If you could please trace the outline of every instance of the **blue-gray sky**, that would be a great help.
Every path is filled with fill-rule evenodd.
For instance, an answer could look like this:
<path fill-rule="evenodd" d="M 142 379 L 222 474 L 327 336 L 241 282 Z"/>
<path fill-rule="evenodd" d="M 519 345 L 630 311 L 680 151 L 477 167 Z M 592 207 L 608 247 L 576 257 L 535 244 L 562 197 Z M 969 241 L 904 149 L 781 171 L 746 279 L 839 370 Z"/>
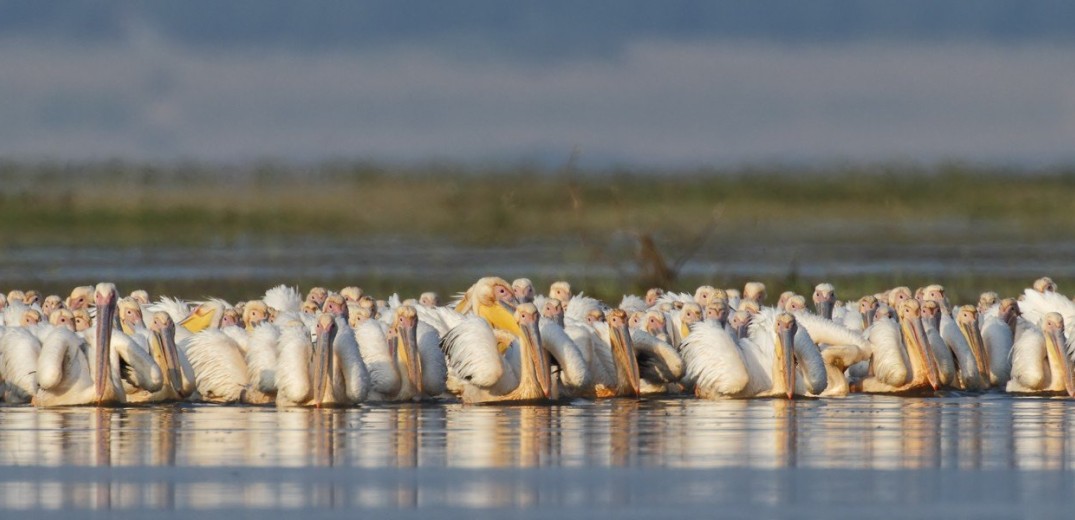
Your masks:
<path fill-rule="evenodd" d="M 441 159 L 462 162 L 563 161 L 576 146 L 588 163 L 675 166 L 721 165 L 781 161 L 933 161 L 949 159 L 1038 165 L 1072 162 L 1075 153 L 1075 2 L 1014 0 L 800 1 L 452 1 L 288 2 L 249 0 L 161 2 L 0 2 L 0 157 L 17 158 L 241 161 L 268 157 L 302 161 L 343 158 L 414 162 Z"/>

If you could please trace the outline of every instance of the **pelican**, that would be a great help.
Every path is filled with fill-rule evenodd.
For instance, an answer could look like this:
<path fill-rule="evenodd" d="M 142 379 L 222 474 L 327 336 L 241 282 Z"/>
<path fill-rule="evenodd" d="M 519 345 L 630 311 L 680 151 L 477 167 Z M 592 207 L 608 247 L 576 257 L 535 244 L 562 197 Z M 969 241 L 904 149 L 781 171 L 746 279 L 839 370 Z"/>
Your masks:
<path fill-rule="evenodd" d="M 863 362 L 868 362 L 873 352 L 873 346 L 860 333 L 847 329 L 839 323 L 809 313 L 804 309 L 792 313 L 798 324 L 810 337 L 817 346 L 823 359 L 827 377 L 827 387 L 818 395 L 825 396 L 843 396 L 848 394 L 851 386 L 845 373 L 851 366 Z"/>
<path fill-rule="evenodd" d="M 511 286 L 517 300 L 521 303 L 529 303 L 534 302 L 535 296 L 535 290 L 532 282 L 527 278 L 518 278 L 512 282 Z"/>
<path fill-rule="evenodd" d="M 921 390 L 928 387 L 934 390 L 940 389 L 940 378 L 932 349 L 926 342 L 926 334 L 921 318 L 921 306 L 918 301 L 910 298 L 908 289 L 906 298 L 900 299 L 898 322 L 891 318 L 877 319 L 868 331 L 868 337 L 873 345 L 871 364 L 872 375 L 862 380 L 862 391 L 869 393 L 895 393 Z"/>
<path fill-rule="evenodd" d="M 759 305 L 763 305 L 766 298 L 766 287 L 763 283 L 754 281 L 756 282 L 747 282 L 744 287 L 742 298 L 743 301 L 752 301 Z"/>
<path fill-rule="evenodd" d="M 814 395 L 822 393 L 828 384 L 823 361 L 817 347 L 807 334 L 799 332 L 796 318 L 792 314 L 765 309 L 751 318 L 748 337 L 737 340 L 713 324 L 704 322 L 693 326 L 692 331 L 684 343 L 682 351 L 687 364 L 687 380 L 694 385 L 696 396 L 711 399 L 725 397 L 784 397 L 791 399 L 795 395 Z"/>
<path fill-rule="evenodd" d="M 121 381 L 125 380 L 135 386 L 153 391 L 161 387 L 161 373 L 150 357 L 122 332 L 113 330 L 115 320 L 117 292 L 114 284 L 102 283 L 94 288 L 94 300 L 97 310 L 95 334 L 81 337 L 68 327 L 56 327 L 43 339 L 37 363 L 37 392 L 32 401 L 36 406 L 55 406 L 93 404 L 116 404 L 125 402 L 126 396 Z M 88 342 L 88 348 L 82 348 Z"/>
<path fill-rule="evenodd" d="M 419 321 L 416 307 L 409 305 L 404 305 L 395 309 L 394 318 L 387 337 L 378 323 L 368 320 L 359 324 L 354 331 L 363 359 L 369 369 L 371 384 L 370 400 L 401 401 L 437 397 L 446 392 L 447 366 L 439 346 L 440 338 L 435 329 Z"/>
<path fill-rule="evenodd" d="M 505 281 L 494 278 L 492 285 L 480 282 L 471 288 L 481 290 L 481 294 L 468 292 L 474 299 L 478 316 L 470 316 L 451 329 L 443 339 L 441 345 L 451 369 L 462 381 L 462 399 L 464 403 L 478 403 L 546 400 L 552 396 L 552 382 L 548 356 L 541 346 L 537 307 L 530 303 L 519 305 L 515 310 L 511 327 L 504 317 L 508 313 L 498 304 L 508 298 L 515 299 Z M 489 301 L 495 293 L 500 300 Z"/>
<path fill-rule="evenodd" d="M 596 397 L 632 396 L 637 398 L 642 392 L 641 374 L 636 352 L 631 333 L 628 327 L 628 318 L 626 312 L 621 309 L 613 309 L 605 321 L 596 321 L 592 325 L 600 341 L 595 346 L 595 356 L 604 367 L 600 372 L 606 379 L 602 380 L 594 379 Z"/>
<path fill-rule="evenodd" d="M 816 286 L 813 295 L 813 302 L 815 306 L 817 314 L 827 320 L 832 320 L 834 308 L 836 301 L 835 287 L 831 284 L 827 283 L 821 283 Z"/>
<path fill-rule="evenodd" d="M 1040 333 L 1036 330 L 1025 332 L 1013 346 L 1011 377 L 1005 390 L 1014 393 L 1035 393 L 1066 394 L 1071 397 L 1075 397 L 1075 373 L 1073 369 L 1070 354 L 1074 345 L 1066 338 L 1064 319 L 1058 312 L 1047 312 L 1043 318 Z"/>
<path fill-rule="evenodd" d="M 1020 340 L 1022 336 L 1035 327 L 1020 315 L 1019 304 L 1014 298 L 1004 298 L 996 307 L 996 313 L 992 314 L 993 308 L 989 311 L 991 315 L 982 320 L 981 333 L 985 350 L 988 354 L 990 382 L 994 386 L 1005 386 L 1011 377 L 1013 344 Z"/>
<path fill-rule="evenodd" d="M 311 344 L 309 334 L 299 321 L 293 319 L 282 328 L 281 335 L 281 348 L 276 377 L 277 392 L 276 401 L 277 406 L 346 406 L 366 400 L 369 390 L 369 375 L 360 355 L 353 333 L 343 318 L 329 313 L 322 313 L 317 316 L 313 343 Z"/>
<path fill-rule="evenodd" d="M 859 332 L 863 332 L 872 325 L 876 311 L 878 307 L 878 300 L 876 296 L 870 295 L 866 295 L 859 299 L 857 306 L 857 312 L 846 312 L 843 321 L 843 325 L 850 330 Z"/>
<path fill-rule="evenodd" d="M 195 380 L 194 371 L 186 357 L 177 347 L 175 341 L 175 323 L 167 313 L 159 311 L 154 313 L 150 324 L 149 349 L 150 354 L 161 370 L 163 379 L 160 389 L 155 391 L 134 387 L 125 387 L 127 403 L 181 401 L 192 395 L 195 389 Z"/>

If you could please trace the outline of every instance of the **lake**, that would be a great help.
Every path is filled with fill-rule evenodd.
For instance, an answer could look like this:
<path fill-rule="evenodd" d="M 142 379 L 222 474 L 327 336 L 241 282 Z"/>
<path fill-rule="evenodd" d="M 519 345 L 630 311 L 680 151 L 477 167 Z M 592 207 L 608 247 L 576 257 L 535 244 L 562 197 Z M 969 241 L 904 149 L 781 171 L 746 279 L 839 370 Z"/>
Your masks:
<path fill-rule="evenodd" d="M 110 515 L 144 517 L 149 509 L 164 509 L 172 516 L 293 516 L 302 513 L 353 518 L 361 511 L 379 517 L 407 517 L 638 518 L 681 516 L 733 518 L 913 517 L 918 518 L 1070 518 L 1075 489 L 1075 402 L 1059 399 L 949 393 L 933 399 L 856 395 L 844 399 L 703 401 L 688 397 L 578 401 L 552 406 L 467 406 L 455 403 L 365 405 L 352 409 L 278 409 L 271 407 L 189 405 L 113 408 L 0 408 L 0 508 L 68 518 L 71 511 L 108 511 Z"/>

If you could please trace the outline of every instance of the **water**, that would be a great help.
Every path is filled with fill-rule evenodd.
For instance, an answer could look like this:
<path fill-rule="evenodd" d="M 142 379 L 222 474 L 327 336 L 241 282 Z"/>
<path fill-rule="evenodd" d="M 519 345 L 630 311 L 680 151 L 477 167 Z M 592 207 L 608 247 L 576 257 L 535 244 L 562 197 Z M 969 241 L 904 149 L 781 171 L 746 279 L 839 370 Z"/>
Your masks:
<path fill-rule="evenodd" d="M 143 518 L 149 509 L 164 509 L 174 516 L 294 515 L 299 512 L 353 518 L 362 511 L 381 517 L 472 517 L 479 515 L 537 518 L 648 518 L 686 515 L 729 518 L 912 517 L 1069 518 L 1075 495 L 1075 403 L 1061 399 L 1021 398 L 995 393 L 980 396 L 952 395 L 932 399 L 856 395 L 845 399 L 704 401 L 691 398 L 583 401 L 557 406 L 467 406 L 451 403 L 419 405 L 369 405 L 346 410 L 278 409 L 270 407 L 186 405 L 115 409 L 0 407 L 0 508 L 67 517 L 71 510 L 92 510 Z"/>

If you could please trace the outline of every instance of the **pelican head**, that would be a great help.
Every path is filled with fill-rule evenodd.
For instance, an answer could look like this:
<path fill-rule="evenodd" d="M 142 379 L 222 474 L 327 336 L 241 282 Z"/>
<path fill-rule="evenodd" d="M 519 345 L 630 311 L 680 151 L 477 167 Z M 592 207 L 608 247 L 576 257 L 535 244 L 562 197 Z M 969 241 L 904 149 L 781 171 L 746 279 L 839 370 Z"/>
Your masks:
<path fill-rule="evenodd" d="M 41 300 L 41 295 L 38 291 L 34 290 L 29 290 L 24 293 L 23 303 L 29 306 L 39 303 Z"/>
<path fill-rule="evenodd" d="M 984 341 L 981 334 L 978 317 L 978 311 L 974 306 L 966 305 L 959 308 L 956 314 L 955 319 L 971 350 L 976 360 L 979 371 L 987 385 L 990 381 L 989 372 L 991 364 L 988 350 L 984 346 Z"/>
<path fill-rule="evenodd" d="M 908 298 L 901 303 L 898 310 L 904 340 L 909 356 L 919 356 L 925 366 L 927 379 L 934 390 L 938 390 L 940 386 L 940 379 L 938 367 L 932 351 L 926 341 L 926 334 L 921 319 L 921 305 L 917 300 Z"/>
<path fill-rule="evenodd" d="M 629 318 L 628 323 L 631 330 L 639 329 L 643 327 L 646 313 L 642 311 L 634 311 L 629 313 Z"/>
<path fill-rule="evenodd" d="M 554 322 L 563 327 L 564 325 L 564 311 L 562 302 L 555 298 L 548 298 L 545 302 L 541 311 L 544 318 Z"/>
<path fill-rule="evenodd" d="M 180 365 L 177 347 L 175 341 L 175 325 L 171 317 L 165 312 L 155 312 L 152 316 L 152 320 L 150 324 L 151 338 L 150 344 L 151 354 L 160 367 L 165 378 L 165 384 L 171 387 L 177 395 L 182 395 L 182 381 L 180 373 Z"/>
<path fill-rule="evenodd" d="M 912 294 L 909 288 L 904 286 L 894 288 L 887 292 L 886 299 L 888 306 L 894 309 L 899 309 L 900 304 L 904 301 L 912 298 Z"/>
<path fill-rule="evenodd" d="M 80 286 L 74 288 L 68 298 L 66 303 L 68 308 L 74 311 L 79 309 L 88 308 L 92 301 L 95 288 L 91 286 Z"/>
<path fill-rule="evenodd" d="M 42 314 L 38 311 L 34 309 L 29 309 L 24 312 L 20 321 L 20 325 L 24 327 L 28 327 L 40 323 L 42 319 Z"/>
<path fill-rule="evenodd" d="M 989 310 L 992 306 L 997 304 L 1000 298 L 996 292 L 989 291 L 981 293 L 978 304 L 978 309 L 979 313 L 984 313 Z"/>
<path fill-rule="evenodd" d="M 313 346 L 312 375 L 313 404 L 319 408 L 324 398 L 326 387 L 330 385 L 333 371 L 333 343 L 338 332 L 338 328 L 334 315 L 323 313 L 318 315 L 315 327 L 315 341 Z"/>
<path fill-rule="evenodd" d="M 521 332 L 518 336 L 522 345 L 521 356 L 521 363 L 530 363 L 537 382 L 546 398 L 550 398 L 553 394 L 553 390 L 549 357 L 542 345 L 539 327 L 540 316 L 536 307 L 533 303 L 524 303 L 517 306 L 514 313 L 514 318 Z"/>
<path fill-rule="evenodd" d="M 831 320 L 836 299 L 835 287 L 829 283 L 821 283 L 816 286 L 813 295 L 813 302 L 818 315 L 827 319 Z"/>
<path fill-rule="evenodd" d="M 606 322 L 606 317 L 604 313 L 598 309 L 592 309 L 586 314 L 585 318 L 588 324 L 592 325 L 598 322 Z"/>
<path fill-rule="evenodd" d="M 744 287 L 742 299 L 755 302 L 759 305 L 763 304 L 766 298 L 766 288 L 764 283 L 754 281 L 750 282 L 747 282 Z"/>
<path fill-rule="evenodd" d="M 1057 312 L 1049 312 L 1042 318 L 1041 329 L 1046 341 L 1047 354 L 1050 360 L 1055 359 L 1054 366 L 1059 365 L 1065 389 L 1069 396 L 1075 397 L 1075 375 L 1073 371 L 1071 359 L 1068 355 L 1068 348 L 1065 334 L 1063 317 Z"/>
<path fill-rule="evenodd" d="M 120 298 L 117 303 L 117 310 L 121 329 L 125 334 L 132 335 L 135 327 L 143 324 L 143 318 L 141 309 L 138 303 L 134 300 L 130 298 Z"/>
<path fill-rule="evenodd" d="M 220 324 L 220 327 L 236 326 L 240 326 L 241 317 L 240 313 L 234 308 L 225 308 L 222 312 Z"/>
<path fill-rule="evenodd" d="M 392 326 L 396 343 L 395 353 L 397 358 L 406 368 L 408 378 L 414 384 L 418 394 L 422 394 L 422 366 L 417 344 L 417 333 L 418 317 L 416 308 L 407 304 L 396 309 Z"/>
<path fill-rule="evenodd" d="M 655 336 L 659 336 L 665 333 L 666 329 L 666 321 L 663 313 L 651 310 L 646 312 L 643 319 L 644 330 L 649 333 Z"/>
<path fill-rule="evenodd" d="M 641 391 L 641 379 L 632 341 L 628 328 L 626 311 L 619 309 L 613 309 L 610 313 L 608 319 L 610 346 L 618 367 L 618 379 L 621 375 L 627 382 L 630 390 L 635 397 L 639 396 Z"/>
<path fill-rule="evenodd" d="M 733 313 L 729 321 L 731 326 L 735 332 L 736 336 L 741 339 L 747 337 L 748 333 L 748 328 L 752 320 L 753 315 L 745 310 L 740 310 Z"/>
<path fill-rule="evenodd" d="M 493 328 L 503 330 L 520 337 L 522 332 L 513 316 L 514 311 L 518 304 L 511 287 L 504 279 L 496 277 L 487 277 L 481 279 L 469 288 L 456 310 L 464 313 L 473 311 L 488 322 Z"/>
<path fill-rule="evenodd" d="M 318 308 L 322 307 L 328 295 L 327 289 L 320 287 L 314 287 L 309 290 L 305 300 L 307 302 L 312 302 L 316 304 Z"/>
<path fill-rule="evenodd" d="M 948 308 L 948 302 L 945 290 L 943 286 L 938 284 L 933 284 L 926 286 L 923 290 L 922 300 L 927 301 L 936 301 L 946 309 Z"/>
<path fill-rule="evenodd" d="M 664 290 L 660 288 L 651 288 L 647 290 L 644 300 L 647 306 L 651 307 L 655 305 L 660 298 L 664 295 Z"/>
<path fill-rule="evenodd" d="M 429 308 L 434 308 L 440 306 L 439 296 L 434 292 L 423 292 L 420 296 L 418 300 L 419 305 Z"/>
<path fill-rule="evenodd" d="M 49 295 L 44 300 L 41 306 L 42 313 L 46 316 L 50 316 L 56 310 L 64 308 L 64 304 L 62 298 L 57 295 Z"/>
<path fill-rule="evenodd" d="M 787 299 L 783 310 L 789 313 L 795 313 L 805 311 L 807 307 L 806 304 L 805 297 L 801 295 L 795 294 Z"/>
<path fill-rule="evenodd" d="M 777 316 L 775 322 L 776 345 L 775 360 L 775 366 L 782 372 L 780 376 L 788 399 L 792 399 L 795 387 L 794 346 L 794 338 L 798 328 L 797 322 L 792 314 L 785 312 Z M 774 374 L 775 381 L 778 375 Z"/>
<path fill-rule="evenodd" d="M 242 320 L 247 330 L 251 330 L 259 324 L 265 321 L 269 318 L 269 309 L 267 304 L 261 300 L 251 300 L 246 303 L 243 309 Z"/>
<path fill-rule="evenodd" d="M 716 321 L 722 326 L 727 322 L 729 310 L 726 300 L 722 299 L 716 299 L 707 306 L 705 310 L 706 319 Z"/>
<path fill-rule="evenodd" d="M 358 300 L 363 294 L 362 289 L 356 286 L 349 286 L 340 290 L 339 293 L 342 296 L 349 302 L 354 302 Z"/>
<path fill-rule="evenodd" d="M 872 295 L 867 295 L 860 298 L 858 305 L 858 311 L 861 317 L 864 331 L 872 325 L 878 305 L 878 301 L 876 297 Z"/>
<path fill-rule="evenodd" d="M 568 282 L 560 280 L 562 281 L 557 281 L 551 284 L 548 297 L 558 299 L 566 305 L 569 303 L 572 296 L 570 284 Z"/>
<path fill-rule="evenodd" d="M 323 307 L 324 312 L 330 313 L 334 316 L 341 316 L 347 319 L 347 307 L 345 298 L 341 295 L 337 294 L 332 294 L 327 296 L 324 302 Z"/>
<path fill-rule="evenodd" d="M 224 302 L 220 300 L 211 299 L 197 305 L 188 316 L 178 323 L 192 333 L 196 333 L 209 328 L 219 328 L 224 318 L 224 312 L 226 308 Z"/>
<path fill-rule="evenodd" d="M 369 320 L 371 317 L 371 312 L 369 308 L 362 307 L 355 305 L 351 305 L 349 308 L 349 318 L 348 320 L 349 324 L 352 328 L 356 328 L 360 323 Z"/>
<path fill-rule="evenodd" d="M 128 296 L 141 305 L 149 305 L 150 303 L 149 293 L 145 290 L 140 289 L 132 291 Z"/>
<path fill-rule="evenodd" d="M 88 329 L 92 324 L 91 318 L 87 309 L 83 308 L 77 310 L 71 311 L 74 319 L 75 331 L 80 332 Z"/>
<path fill-rule="evenodd" d="M 96 308 L 96 334 L 95 357 L 96 364 L 95 381 L 95 395 L 99 405 L 106 397 L 106 391 L 111 383 L 111 344 L 113 328 L 116 316 L 117 292 L 115 285 L 110 283 L 99 283 L 94 290 L 94 300 Z"/>
<path fill-rule="evenodd" d="M 12 302 L 23 302 L 25 298 L 25 292 L 21 290 L 15 289 L 7 292 L 7 301 Z"/>
<path fill-rule="evenodd" d="M 1042 277 L 1034 281 L 1033 285 L 1033 289 L 1041 293 L 1056 292 L 1058 288 L 1051 278 L 1047 277 Z"/>
<path fill-rule="evenodd" d="M 528 278 L 518 278 L 512 282 L 511 286 L 516 299 L 521 303 L 530 303 L 534 301 L 535 296 L 535 292 L 533 284 Z"/>
<path fill-rule="evenodd" d="M 778 299 L 778 302 L 776 306 L 777 309 L 784 309 L 786 306 L 787 300 L 791 297 L 795 295 L 795 292 L 789 290 L 781 293 Z"/>
<path fill-rule="evenodd" d="M 1005 298 L 1000 301 L 998 311 L 998 319 L 999 319 L 1008 325 L 1014 336 L 1019 316 L 1022 314 L 1017 300 L 1013 298 Z"/>
<path fill-rule="evenodd" d="M 304 314 L 316 314 L 320 311 L 320 307 L 316 302 L 310 301 L 306 301 L 302 304 L 301 311 Z"/>
<path fill-rule="evenodd" d="M 716 295 L 717 289 L 709 285 L 702 285 L 697 288 L 694 294 L 694 301 L 702 308 L 706 307 Z"/>
<path fill-rule="evenodd" d="M 872 314 L 872 318 L 873 322 L 885 319 L 896 319 L 895 313 L 892 308 L 885 304 L 878 304 Z"/>
<path fill-rule="evenodd" d="M 48 320 L 50 324 L 61 327 L 65 327 L 72 331 L 76 331 L 74 314 L 69 309 L 57 309 L 50 314 Z"/>
<path fill-rule="evenodd" d="M 686 303 L 680 311 L 680 320 L 681 322 L 680 337 L 685 339 L 690 333 L 690 326 L 703 320 L 703 309 L 696 303 Z"/>
<path fill-rule="evenodd" d="M 759 304 L 752 300 L 743 300 L 740 304 L 739 309 L 748 313 L 753 316 L 759 313 L 761 308 Z"/>
<path fill-rule="evenodd" d="M 936 301 L 930 299 L 920 303 L 920 312 L 922 319 L 931 324 L 934 329 L 939 331 L 940 329 L 941 314 L 942 314 L 940 304 Z"/>

